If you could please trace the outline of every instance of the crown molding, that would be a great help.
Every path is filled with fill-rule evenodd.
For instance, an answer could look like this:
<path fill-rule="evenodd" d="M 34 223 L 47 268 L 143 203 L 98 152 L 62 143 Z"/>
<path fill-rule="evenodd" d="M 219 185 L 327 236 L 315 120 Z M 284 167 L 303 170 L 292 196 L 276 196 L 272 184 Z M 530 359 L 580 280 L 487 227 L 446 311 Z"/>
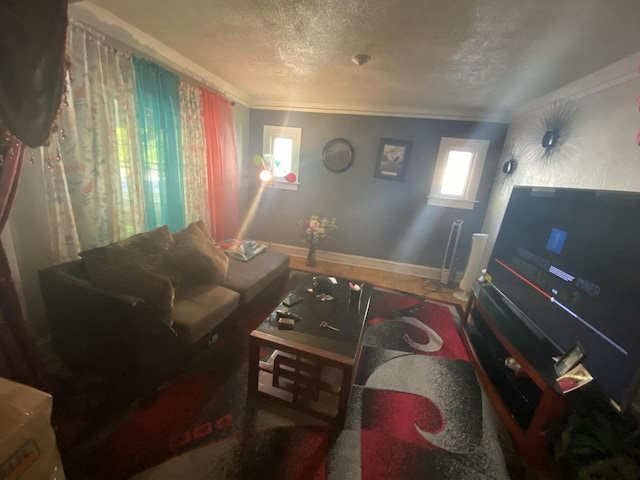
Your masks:
<path fill-rule="evenodd" d="M 511 118 L 512 121 L 519 117 L 525 116 L 529 114 L 541 111 L 549 105 L 556 101 L 563 100 L 575 100 L 613 87 L 634 79 L 638 79 L 638 64 L 640 56 L 640 52 L 638 52 L 595 72 L 539 98 L 514 109 Z"/>
<path fill-rule="evenodd" d="M 480 121 L 491 122 L 508 123 L 509 117 L 508 112 L 492 111 L 484 112 L 459 109 L 434 109 L 397 106 L 383 107 L 368 105 L 361 106 L 337 104 L 322 104 L 299 102 L 253 102 L 249 108 L 256 109 L 299 112 L 375 116 L 410 118 L 423 118 L 428 119 L 470 121 L 476 122 Z"/>
<path fill-rule="evenodd" d="M 220 93 L 229 99 L 250 107 L 251 99 L 247 93 L 235 87 L 144 32 L 104 9 L 89 2 L 81 2 L 69 5 L 68 10 L 69 17 L 93 28 L 138 53 L 156 61 L 180 74 L 184 75 Z"/>

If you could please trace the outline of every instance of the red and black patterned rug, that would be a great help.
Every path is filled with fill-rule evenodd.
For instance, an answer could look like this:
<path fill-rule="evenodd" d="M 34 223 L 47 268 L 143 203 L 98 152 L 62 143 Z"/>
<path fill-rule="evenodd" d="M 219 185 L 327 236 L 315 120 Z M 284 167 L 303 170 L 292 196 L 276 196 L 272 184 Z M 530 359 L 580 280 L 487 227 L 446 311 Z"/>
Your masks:
<path fill-rule="evenodd" d="M 67 471 L 69 478 L 98 479 L 209 479 L 457 479 L 508 478 L 499 442 L 478 382 L 456 329 L 459 315 L 452 305 L 398 292 L 376 288 L 373 294 L 364 340 L 364 345 L 344 429 L 335 430 L 312 418 L 247 397 L 247 334 L 265 318 L 275 305 L 268 305 L 245 318 L 237 329 L 221 339 L 205 360 L 162 391 L 156 402 L 147 408 L 138 408 L 110 435 Z"/>

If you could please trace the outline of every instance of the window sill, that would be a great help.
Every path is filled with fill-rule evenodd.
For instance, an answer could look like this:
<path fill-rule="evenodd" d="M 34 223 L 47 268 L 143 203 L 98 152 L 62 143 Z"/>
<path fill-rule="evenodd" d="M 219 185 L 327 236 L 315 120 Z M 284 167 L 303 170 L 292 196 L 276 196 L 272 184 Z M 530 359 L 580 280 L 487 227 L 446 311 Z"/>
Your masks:
<path fill-rule="evenodd" d="M 469 200 L 463 199 L 459 199 L 447 197 L 437 197 L 427 196 L 427 204 L 431 206 L 435 206 L 455 208 L 466 209 L 470 210 L 474 209 L 475 205 L 478 201 Z"/>
<path fill-rule="evenodd" d="M 298 190 L 299 182 L 291 183 L 284 181 L 280 181 L 276 180 L 273 182 L 268 184 L 268 187 L 271 188 L 286 190 L 292 191 L 296 191 Z"/>

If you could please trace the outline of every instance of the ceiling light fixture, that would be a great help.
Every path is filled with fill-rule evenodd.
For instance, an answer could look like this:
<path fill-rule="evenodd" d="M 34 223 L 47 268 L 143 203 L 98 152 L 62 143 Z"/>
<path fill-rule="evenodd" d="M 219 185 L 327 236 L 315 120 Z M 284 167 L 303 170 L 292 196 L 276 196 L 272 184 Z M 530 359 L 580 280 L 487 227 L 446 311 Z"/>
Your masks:
<path fill-rule="evenodd" d="M 367 63 L 371 60 L 371 56 L 370 56 L 366 54 L 356 54 L 352 56 L 352 62 L 358 66 L 361 66 Z"/>

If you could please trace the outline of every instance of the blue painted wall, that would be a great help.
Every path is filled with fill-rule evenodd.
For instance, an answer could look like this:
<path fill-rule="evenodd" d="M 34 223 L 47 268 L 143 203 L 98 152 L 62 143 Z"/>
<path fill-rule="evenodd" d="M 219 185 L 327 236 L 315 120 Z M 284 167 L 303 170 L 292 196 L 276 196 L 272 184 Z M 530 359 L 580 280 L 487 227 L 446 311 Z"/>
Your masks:
<path fill-rule="evenodd" d="M 460 269 L 464 268 L 471 244 L 471 235 L 481 230 L 498 161 L 507 131 L 508 124 L 496 123 L 277 111 L 252 109 L 250 113 L 249 148 L 241 161 L 250 162 L 253 155 L 262 153 L 263 125 L 282 125 L 302 128 L 299 188 L 297 192 L 271 189 L 265 191 L 246 237 L 290 245 L 302 246 L 297 220 L 315 212 L 336 217 L 338 227 L 325 250 L 432 267 L 441 268 L 452 221 L 456 219 L 464 221 L 458 252 Z M 441 137 L 464 137 L 491 140 L 478 195 L 479 201 L 473 210 L 427 206 L 426 199 L 432 180 Z M 404 182 L 374 178 L 376 159 L 381 137 L 413 141 L 413 146 Z M 340 173 L 331 172 L 322 164 L 322 151 L 325 144 L 335 137 L 347 138 L 354 148 L 355 159 L 350 169 Z M 257 168 L 243 168 L 250 175 L 247 180 L 249 200 L 253 200 L 258 189 Z"/>

